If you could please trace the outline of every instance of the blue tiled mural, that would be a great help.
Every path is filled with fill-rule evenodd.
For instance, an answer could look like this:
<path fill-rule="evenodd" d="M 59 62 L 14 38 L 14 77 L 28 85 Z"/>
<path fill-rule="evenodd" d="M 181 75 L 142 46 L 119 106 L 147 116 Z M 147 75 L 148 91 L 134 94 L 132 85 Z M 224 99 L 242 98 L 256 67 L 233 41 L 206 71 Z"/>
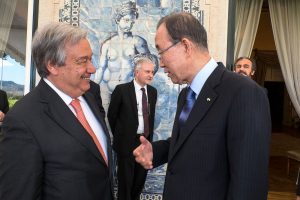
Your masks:
<path fill-rule="evenodd" d="M 155 59 L 157 52 L 155 48 L 154 39 L 157 21 L 163 16 L 175 11 L 182 11 L 191 12 L 203 22 L 203 11 L 199 9 L 200 0 L 140 0 L 134 1 L 108 0 L 66 0 L 64 8 L 60 10 L 60 21 L 65 21 L 75 26 L 79 26 L 88 30 L 88 36 L 94 53 L 93 62 L 97 69 L 95 76 L 93 78 L 96 83 L 100 84 L 101 88 L 101 94 L 103 101 L 103 105 L 107 111 L 110 100 L 110 96 L 116 85 L 133 80 L 133 72 L 132 59 L 135 54 L 142 53 L 152 54 Z M 162 69 L 158 69 L 152 84 L 158 91 L 158 99 L 156 107 L 156 111 L 154 133 L 154 140 L 164 139 L 170 136 L 175 115 L 178 94 L 183 86 L 175 85 L 171 81 L 164 73 Z M 149 171 L 141 199 L 162 199 L 161 192 L 162 194 L 166 166 L 165 165 Z"/>

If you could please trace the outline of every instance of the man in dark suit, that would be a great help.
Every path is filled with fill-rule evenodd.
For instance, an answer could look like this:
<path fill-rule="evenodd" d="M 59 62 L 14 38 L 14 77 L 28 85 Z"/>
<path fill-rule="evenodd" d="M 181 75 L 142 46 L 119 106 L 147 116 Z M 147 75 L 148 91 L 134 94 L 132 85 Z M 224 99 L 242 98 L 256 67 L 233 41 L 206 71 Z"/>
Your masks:
<path fill-rule="evenodd" d="M 106 117 L 105 110 L 102 104 L 102 101 L 100 89 L 100 85 L 94 82 L 95 81 L 90 81 L 90 89 L 87 91 L 90 92 L 95 98 L 96 102 L 103 117 L 104 118 Z"/>
<path fill-rule="evenodd" d="M 30 200 L 64 200 L 68 199 L 77 200 L 112 200 L 112 185 L 111 152 L 110 139 L 105 122 L 93 95 L 86 91 L 90 88 L 90 77 L 96 70 L 91 61 L 92 57 L 92 51 L 89 43 L 86 38 L 87 34 L 83 29 L 62 23 L 50 23 L 42 29 L 38 30 L 34 37 L 32 45 L 32 55 L 41 79 L 37 87 L 16 103 L 6 116 L 2 126 L 3 130 L 0 136 L 0 199 L 11 200 L 15 199 Z"/>
<path fill-rule="evenodd" d="M 181 92 L 178 98 L 177 110 L 173 127 L 172 136 L 167 140 L 163 140 L 151 143 L 144 138 L 140 137 L 141 145 L 133 151 L 137 161 L 147 169 L 155 167 L 167 162 L 168 166 L 166 173 L 163 197 L 164 200 L 254 200 L 267 200 L 268 182 L 268 169 L 269 147 L 271 128 L 268 100 L 263 90 L 254 81 L 227 70 L 222 63 L 218 63 L 209 55 L 206 31 L 196 18 L 187 13 L 175 13 L 162 18 L 158 23 L 155 42 L 160 58 L 160 65 L 175 83 L 187 83 L 188 87 Z"/>
<path fill-rule="evenodd" d="M 157 92 L 155 88 L 149 85 L 153 81 L 155 63 L 145 55 L 137 55 L 134 59 L 134 80 L 128 83 L 117 85 L 111 96 L 111 100 L 108 111 L 108 120 L 114 137 L 113 142 L 113 147 L 117 154 L 117 159 L 118 169 L 117 173 L 118 181 L 118 200 L 134 200 L 138 199 L 143 188 L 147 173 L 147 172 L 143 167 L 136 163 L 132 154 L 133 150 L 140 144 L 139 139 L 140 135 L 146 134 L 149 141 L 152 141 L 153 133 L 154 120 L 156 100 L 157 100 Z M 148 99 L 146 104 L 148 111 L 143 113 L 142 97 L 143 93 L 142 90 L 143 88 Z M 148 115 L 148 120 L 144 122 L 143 114 Z M 146 130 L 148 125 L 150 129 Z"/>
<path fill-rule="evenodd" d="M 235 61 L 233 69 L 234 72 L 250 78 L 250 79 L 254 79 L 254 75 L 256 71 L 256 65 L 255 60 L 252 59 L 248 57 L 242 56 L 244 57 L 240 57 Z M 266 88 L 262 87 L 262 88 L 268 96 L 268 92 Z"/>
<path fill-rule="evenodd" d="M 6 113 L 7 113 L 9 109 L 9 105 L 7 95 L 5 91 L 1 90 L 0 91 L 0 122 L 2 122 L 4 118 Z"/>

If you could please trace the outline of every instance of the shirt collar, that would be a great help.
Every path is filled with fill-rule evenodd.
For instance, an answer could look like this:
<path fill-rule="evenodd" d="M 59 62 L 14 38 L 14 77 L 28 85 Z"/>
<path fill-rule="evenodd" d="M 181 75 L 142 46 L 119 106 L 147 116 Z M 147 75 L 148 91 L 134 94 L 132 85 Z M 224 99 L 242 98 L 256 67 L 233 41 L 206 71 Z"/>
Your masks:
<path fill-rule="evenodd" d="M 46 83 L 47 84 L 56 92 L 67 105 L 71 105 L 70 104 L 73 99 L 72 97 L 71 99 L 71 97 L 60 90 L 50 81 L 46 78 L 43 78 L 43 79 Z M 77 98 L 81 101 L 83 100 L 83 97 L 81 96 Z"/>
<path fill-rule="evenodd" d="M 135 91 L 139 91 L 142 89 L 140 88 L 145 88 L 146 92 L 147 90 L 147 85 L 146 85 L 143 87 L 142 87 L 137 83 L 135 79 L 133 81 L 134 83 Z"/>
<path fill-rule="evenodd" d="M 196 93 L 196 98 L 199 95 L 205 83 L 208 78 L 218 65 L 216 61 L 212 58 L 211 58 L 207 64 L 200 70 L 192 81 L 191 85 L 190 86 L 192 90 Z"/>

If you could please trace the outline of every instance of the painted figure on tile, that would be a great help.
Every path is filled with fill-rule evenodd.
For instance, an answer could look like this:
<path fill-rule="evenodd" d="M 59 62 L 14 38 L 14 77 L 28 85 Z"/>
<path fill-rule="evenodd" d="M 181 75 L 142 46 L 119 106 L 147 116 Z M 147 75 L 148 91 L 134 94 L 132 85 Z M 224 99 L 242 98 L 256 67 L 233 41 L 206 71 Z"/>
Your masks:
<path fill-rule="evenodd" d="M 120 6 L 116 8 L 115 21 L 118 25 L 116 33 L 103 42 L 100 51 L 100 56 L 99 67 L 95 75 L 95 82 L 105 84 L 109 94 L 111 94 L 114 89 L 116 85 L 127 82 L 131 81 L 133 78 L 133 72 L 132 59 L 134 55 L 139 54 L 150 54 L 147 42 L 142 36 L 134 35 L 131 31 L 136 19 L 138 18 L 138 10 L 136 7 L 136 3 L 131 1 L 127 2 L 123 2 Z"/>

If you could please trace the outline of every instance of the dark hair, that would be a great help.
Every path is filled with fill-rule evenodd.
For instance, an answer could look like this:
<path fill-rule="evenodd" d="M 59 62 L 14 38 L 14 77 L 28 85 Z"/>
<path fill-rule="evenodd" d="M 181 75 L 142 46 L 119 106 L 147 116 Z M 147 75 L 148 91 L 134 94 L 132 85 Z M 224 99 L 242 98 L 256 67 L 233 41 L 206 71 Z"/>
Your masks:
<path fill-rule="evenodd" d="M 203 49 L 208 49 L 207 40 L 207 34 L 205 29 L 200 23 L 192 14 L 184 12 L 178 12 L 176 13 L 172 13 L 160 19 L 159 23 L 158 21 L 157 29 L 164 23 L 168 32 L 168 33 L 173 41 L 179 41 L 184 37 L 189 39 L 195 43 L 199 47 Z"/>
<path fill-rule="evenodd" d="M 235 62 L 234 63 L 233 70 L 235 70 L 236 66 L 237 63 L 241 60 L 245 59 L 249 60 L 252 64 L 251 69 L 253 70 L 251 71 L 256 71 L 256 63 L 254 59 L 244 56 L 237 58 Z"/>

